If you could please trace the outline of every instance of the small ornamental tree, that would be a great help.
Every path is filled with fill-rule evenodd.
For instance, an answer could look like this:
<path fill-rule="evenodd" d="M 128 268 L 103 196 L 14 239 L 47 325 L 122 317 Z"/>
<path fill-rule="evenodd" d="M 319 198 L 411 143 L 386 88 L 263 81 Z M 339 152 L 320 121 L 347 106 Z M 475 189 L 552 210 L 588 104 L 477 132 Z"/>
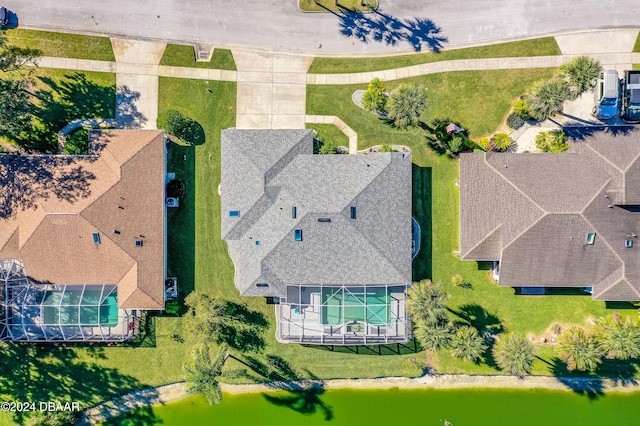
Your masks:
<path fill-rule="evenodd" d="M 535 141 L 537 149 L 542 152 L 563 152 L 567 151 L 570 147 L 566 141 L 566 135 L 564 132 L 557 130 L 552 130 L 554 131 L 539 132 L 537 136 Z"/>
<path fill-rule="evenodd" d="M 511 374 L 520 377 L 528 374 L 532 370 L 534 358 L 533 346 L 521 336 L 507 334 L 499 337 L 493 348 L 493 356 L 496 363 L 500 368 L 507 371 Z"/>
<path fill-rule="evenodd" d="M 558 341 L 557 351 L 560 358 L 567 362 L 567 368 L 570 370 L 591 371 L 595 370 L 602 361 L 602 357 L 604 353 L 602 345 L 597 340 L 594 336 L 586 333 L 585 330 L 579 327 L 572 327 L 565 331 L 559 336 Z"/>
<path fill-rule="evenodd" d="M 504 133 L 499 133 L 495 135 L 494 135 L 492 139 L 491 140 L 494 144 L 497 150 L 501 152 L 507 151 L 510 146 L 511 146 L 512 140 L 512 139 L 508 134 Z"/>
<path fill-rule="evenodd" d="M 529 120 L 530 118 L 528 111 L 528 107 L 527 102 L 523 99 L 518 99 L 514 104 L 513 108 L 514 112 L 518 114 L 523 120 Z"/>
<path fill-rule="evenodd" d="M 487 348 L 484 340 L 475 327 L 467 326 L 460 326 L 455 332 L 452 338 L 450 346 L 453 357 L 464 359 L 472 362 L 476 362 L 480 359 Z"/>
<path fill-rule="evenodd" d="M 376 77 L 369 82 L 367 90 L 363 95 L 362 106 L 369 111 L 385 112 L 388 97 L 385 91 L 385 86 L 383 80 Z"/>
<path fill-rule="evenodd" d="M 555 77 L 550 80 L 543 80 L 535 83 L 526 97 L 526 101 L 528 106 L 528 112 L 535 120 L 542 121 L 559 113 L 562 111 L 562 102 L 570 97 L 570 92 L 569 85 L 565 79 Z"/>
<path fill-rule="evenodd" d="M 407 309 L 414 319 L 415 322 L 423 322 L 429 325 L 447 323 L 448 319 L 445 302 L 449 295 L 441 290 L 440 286 L 433 284 L 430 280 L 426 279 L 414 284 L 408 291 Z"/>
<path fill-rule="evenodd" d="M 411 86 L 405 85 L 401 85 L 396 91 L 391 94 L 388 106 L 389 115 L 393 120 L 395 126 L 401 129 L 405 129 L 411 126 L 417 126 L 420 122 L 420 117 L 426 108 L 426 90 L 422 87 Z"/>
<path fill-rule="evenodd" d="M 416 327 L 414 332 L 416 340 L 424 349 L 431 351 L 436 351 L 450 347 L 452 341 L 453 329 L 450 324 L 446 323 L 442 324 L 430 324 L 425 321 L 421 320 L 416 323 Z"/>
<path fill-rule="evenodd" d="M 571 98 L 575 99 L 585 92 L 593 90 L 592 81 L 596 80 L 602 70 L 602 66 L 599 61 L 588 56 L 583 55 L 575 58 L 561 66 L 561 73 L 567 78 L 571 91 Z"/>

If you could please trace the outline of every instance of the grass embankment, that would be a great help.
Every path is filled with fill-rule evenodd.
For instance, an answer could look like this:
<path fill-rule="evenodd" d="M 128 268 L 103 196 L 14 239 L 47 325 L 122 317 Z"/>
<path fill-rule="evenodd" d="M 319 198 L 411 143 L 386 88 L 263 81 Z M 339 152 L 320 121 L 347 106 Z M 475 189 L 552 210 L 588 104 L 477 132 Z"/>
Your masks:
<path fill-rule="evenodd" d="M 334 0 L 298 0 L 298 7 L 303 11 L 330 12 L 337 12 L 348 13 L 348 11 L 370 12 L 378 6 L 378 0 L 341 0 L 337 2 Z"/>
<path fill-rule="evenodd" d="M 90 36 L 53 32 L 19 29 L 6 30 L 9 44 L 23 47 L 27 47 L 41 50 L 43 56 L 64 57 L 82 59 L 87 59 L 109 61 L 115 61 L 111 43 L 109 38 L 105 37 Z"/>
<path fill-rule="evenodd" d="M 207 62 L 196 62 L 194 47 L 189 45 L 182 45 L 168 44 L 161 60 L 160 65 L 187 67 L 229 70 L 236 70 L 236 66 L 231 51 L 227 49 L 214 49 L 211 61 Z"/>
<path fill-rule="evenodd" d="M 396 56 L 359 58 L 315 58 L 309 69 L 308 73 L 324 73 L 328 74 L 365 72 L 397 68 L 439 61 L 466 59 L 515 57 L 548 56 L 562 54 L 554 38 L 550 37 L 542 38 L 452 50 L 445 50 L 438 52 L 420 53 Z"/>
<path fill-rule="evenodd" d="M 425 132 L 420 129 L 401 131 L 386 124 L 375 116 L 355 106 L 351 100 L 352 92 L 365 86 L 352 85 L 348 86 L 307 86 L 307 114 L 336 114 L 358 133 L 359 149 L 384 143 L 410 146 L 413 152 L 413 171 L 414 215 L 420 223 L 423 231 L 422 250 L 414 262 L 414 280 L 429 278 L 442 285 L 451 296 L 448 302 L 452 320 L 468 322 L 480 328 L 513 332 L 524 336 L 530 333 L 540 335 L 555 322 L 566 324 L 583 324 L 587 318 L 601 316 L 610 313 L 603 302 L 592 301 L 589 296 L 563 295 L 538 297 L 530 296 L 516 296 L 513 289 L 498 287 L 483 264 L 470 261 L 461 261 L 455 252 L 459 246 L 459 189 L 455 183 L 459 176 L 459 162 L 436 154 L 425 143 Z M 425 85 L 428 89 L 428 109 L 422 120 L 427 123 L 434 118 L 449 117 L 458 121 L 475 136 L 489 132 L 498 125 L 513 99 L 520 94 L 534 81 L 553 76 L 555 69 L 534 69 L 461 72 L 431 75 L 387 84 L 389 89 L 405 82 Z M 441 351 L 428 362 L 441 373 L 498 374 L 489 355 L 484 363 L 477 364 L 452 358 L 448 351 Z M 552 347 L 540 347 L 534 374 L 568 374 L 561 363 L 557 361 Z M 451 282 L 454 274 L 461 274 L 465 281 L 471 283 L 472 288 L 454 287 Z"/>
<path fill-rule="evenodd" d="M 349 145 L 349 138 L 340 130 L 336 126 L 332 124 L 315 124 L 307 123 L 305 128 L 315 130 L 319 139 L 326 143 L 329 141 L 334 142 L 338 145 L 348 147 Z"/>
<path fill-rule="evenodd" d="M 637 37 L 636 41 L 634 45 L 633 52 L 640 52 L 640 32 Z"/>

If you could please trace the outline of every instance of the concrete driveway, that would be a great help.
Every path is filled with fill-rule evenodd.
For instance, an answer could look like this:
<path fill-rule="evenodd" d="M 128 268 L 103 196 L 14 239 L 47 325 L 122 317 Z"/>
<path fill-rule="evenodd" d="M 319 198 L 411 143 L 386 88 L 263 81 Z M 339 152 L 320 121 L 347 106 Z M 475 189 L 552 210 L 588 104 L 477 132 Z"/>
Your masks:
<path fill-rule="evenodd" d="M 432 47 L 450 47 L 582 29 L 614 27 L 637 27 L 640 13 L 640 3 L 636 0 L 558 0 L 543 2 L 528 0 L 497 1 L 493 0 L 428 0 L 381 0 L 379 13 L 356 16 L 325 13 L 302 13 L 297 8 L 295 0 L 251 0 L 234 2 L 227 0 L 188 0 L 139 1 L 121 0 L 99 1 L 53 0 L 5 0 L 3 5 L 17 14 L 20 26 L 152 39 L 165 41 L 191 43 L 199 41 L 234 47 L 246 47 L 324 55 L 347 54 L 351 55 L 415 51 L 416 47 L 427 51 Z"/>

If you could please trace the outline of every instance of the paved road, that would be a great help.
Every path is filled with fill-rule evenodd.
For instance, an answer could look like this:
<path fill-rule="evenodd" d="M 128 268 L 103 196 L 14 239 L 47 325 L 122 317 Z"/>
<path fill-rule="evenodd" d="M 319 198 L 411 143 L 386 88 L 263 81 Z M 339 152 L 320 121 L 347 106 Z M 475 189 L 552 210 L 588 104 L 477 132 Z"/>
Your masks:
<path fill-rule="evenodd" d="M 324 13 L 300 13 L 294 0 L 107 0 L 3 0 L 4 5 L 17 14 L 21 26 L 77 31 L 179 42 L 207 42 L 235 47 L 260 48 L 320 55 L 389 53 L 414 50 L 414 46 L 426 50 L 433 46 L 449 47 L 570 30 L 628 26 L 637 27 L 640 13 L 640 0 L 381 0 L 380 13 L 363 15 L 354 21 L 344 16 Z"/>

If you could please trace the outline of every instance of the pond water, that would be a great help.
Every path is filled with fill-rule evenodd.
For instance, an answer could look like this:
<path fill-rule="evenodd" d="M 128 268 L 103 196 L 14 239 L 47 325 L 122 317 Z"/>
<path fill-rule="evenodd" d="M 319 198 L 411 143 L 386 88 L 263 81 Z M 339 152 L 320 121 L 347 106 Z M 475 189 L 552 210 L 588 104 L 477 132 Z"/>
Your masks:
<path fill-rule="evenodd" d="M 489 426 L 516 425 L 521 426 L 616 425 L 639 425 L 638 408 L 640 401 L 640 393 L 579 394 L 568 391 L 471 389 L 457 390 L 412 390 L 387 389 L 383 390 L 334 390 L 297 394 L 277 392 L 237 395 L 225 394 L 222 404 L 211 407 L 201 396 L 192 397 L 164 406 L 154 407 L 146 412 L 144 424 L 160 424 L 164 426 L 235 425 L 275 425 L 279 426 L 322 425 L 389 425 L 406 424 L 464 426 Z"/>

